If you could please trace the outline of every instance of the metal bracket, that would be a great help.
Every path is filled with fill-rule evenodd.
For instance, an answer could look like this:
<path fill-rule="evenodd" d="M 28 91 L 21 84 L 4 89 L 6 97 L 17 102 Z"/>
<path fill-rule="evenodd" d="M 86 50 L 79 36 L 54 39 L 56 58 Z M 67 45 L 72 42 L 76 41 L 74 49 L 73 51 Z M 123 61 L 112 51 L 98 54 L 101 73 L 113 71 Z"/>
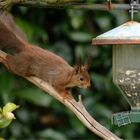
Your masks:
<path fill-rule="evenodd" d="M 127 112 L 122 112 L 113 114 L 112 119 L 112 124 L 118 125 L 119 127 L 122 126 L 129 124 L 131 124 L 130 114 L 127 110 Z"/>
<path fill-rule="evenodd" d="M 131 20 L 133 20 L 134 13 L 137 13 L 138 11 L 138 7 L 139 9 L 140 4 L 139 0 L 131 0 L 130 3 L 130 8 L 132 8 L 128 11 L 131 13 Z"/>
<path fill-rule="evenodd" d="M 112 1 L 110 0 L 108 0 L 108 10 L 110 11 L 112 7 Z"/>

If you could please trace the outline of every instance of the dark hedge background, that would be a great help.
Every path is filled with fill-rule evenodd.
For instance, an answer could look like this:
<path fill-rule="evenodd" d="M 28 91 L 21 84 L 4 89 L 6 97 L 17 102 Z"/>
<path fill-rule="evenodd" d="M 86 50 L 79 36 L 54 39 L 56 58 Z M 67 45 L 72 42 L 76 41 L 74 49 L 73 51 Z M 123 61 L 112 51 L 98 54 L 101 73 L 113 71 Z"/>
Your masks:
<path fill-rule="evenodd" d="M 85 62 L 88 56 L 89 52 L 92 57 L 92 62 L 90 70 L 90 75 L 92 83 L 92 87 L 86 90 L 75 88 L 72 93 L 81 93 L 83 97 L 84 104 L 91 115 L 96 118 L 96 120 L 120 137 L 127 139 L 136 139 L 140 138 L 139 129 L 139 124 L 134 124 L 118 127 L 111 124 L 111 114 L 117 112 L 131 109 L 128 104 L 120 92 L 112 82 L 112 46 L 91 46 L 91 40 L 98 35 L 122 24 L 130 19 L 130 14 L 126 11 L 99 11 L 64 9 L 49 9 L 18 7 L 13 7 L 11 11 L 15 17 L 16 22 L 23 30 L 31 43 L 36 44 L 45 49 L 47 49 L 63 57 L 73 66 L 79 58 L 82 59 L 83 64 Z M 0 107 L 10 101 L 20 105 L 19 109 L 15 111 L 16 119 L 9 127 L 0 130 L 0 135 L 6 139 L 46 139 L 53 140 L 90 139 L 100 139 L 88 130 L 76 117 L 76 116 L 60 103 L 21 77 L 16 76 L 9 72 L 0 63 Z M 140 22 L 140 15 L 139 13 L 135 15 L 136 21 Z M 89 0 L 88 2 L 106 2 L 106 0 L 95 0 L 97 1 Z M 116 1 L 120 3 L 129 2 L 129 1 L 120 0 Z M 73 95 L 77 98 L 77 94 Z"/>

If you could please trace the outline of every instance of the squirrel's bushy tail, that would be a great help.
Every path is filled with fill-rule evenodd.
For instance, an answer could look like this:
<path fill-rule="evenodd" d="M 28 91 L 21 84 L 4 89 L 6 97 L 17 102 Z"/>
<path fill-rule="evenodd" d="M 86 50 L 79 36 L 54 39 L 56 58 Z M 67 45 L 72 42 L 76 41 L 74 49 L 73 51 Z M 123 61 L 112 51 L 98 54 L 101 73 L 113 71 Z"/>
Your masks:
<path fill-rule="evenodd" d="M 20 30 L 16 25 L 11 14 L 6 11 L 0 10 L 0 49 L 2 49 L 9 48 L 15 52 L 19 52 L 23 50 L 25 45 L 27 42 L 26 38 Z"/>

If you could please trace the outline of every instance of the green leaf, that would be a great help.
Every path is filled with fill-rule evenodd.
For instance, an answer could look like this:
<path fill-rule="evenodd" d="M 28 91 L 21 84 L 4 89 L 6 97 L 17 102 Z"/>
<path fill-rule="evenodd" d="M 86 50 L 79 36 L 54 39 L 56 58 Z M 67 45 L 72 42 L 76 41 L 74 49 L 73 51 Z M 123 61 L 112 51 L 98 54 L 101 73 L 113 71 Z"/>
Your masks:
<path fill-rule="evenodd" d="M 0 137 L 0 140 L 6 140 L 4 138 Z"/>
<path fill-rule="evenodd" d="M 52 99 L 51 97 L 42 91 L 37 89 L 32 88 L 28 88 L 28 89 L 23 90 L 16 93 L 16 97 L 17 96 L 20 98 L 30 102 L 36 105 L 43 106 L 47 106 L 51 103 Z"/>
<path fill-rule="evenodd" d="M 11 76 L 8 71 L 0 71 L 0 78 L 1 76 L 0 81 L 0 92 L 4 93 L 2 92 L 9 92 L 10 91 L 13 84 L 13 81 L 11 80 L 13 80 Z M 1 93 L 0 93 L 0 94 L 1 94 Z"/>
<path fill-rule="evenodd" d="M 10 102 L 6 104 L 3 108 L 2 113 L 4 116 L 8 113 L 13 111 L 18 108 L 19 108 L 19 106 L 13 103 Z"/>
<path fill-rule="evenodd" d="M 13 121 L 5 118 L 2 119 L 0 119 L 0 128 L 3 128 L 8 126 L 8 125 Z"/>
<path fill-rule="evenodd" d="M 67 139 L 64 134 L 59 132 L 52 129 L 46 129 L 44 130 L 40 132 L 39 131 L 39 136 L 45 138 L 56 140 L 67 140 Z"/>
<path fill-rule="evenodd" d="M 69 14 L 71 24 L 74 29 L 78 29 L 79 28 L 83 25 L 84 19 L 84 12 L 81 10 L 77 10 L 69 9 L 68 12 L 68 16 Z"/>
<path fill-rule="evenodd" d="M 92 40 L 93 35 L 89 34 L 91 33 L 83 32 L 79 32 L 81 31 L 77 32 L 71 32 L 69 35 L 69 36 L 73 41 L 82 42 L 88 42 Z"/>
<path fill-rule="evenodd" d="M 43 40 L 47 40 L 48 39 L 48 35 L 47 34 L 43 29 L 38 26 L 36 26 L 36 25 L 26 21 L 20 18 L 16 18 L 16 23 L 21 27 L 28 39 L 28 40 L 32 41 L 33 37 L 37 34 L 38 36 L 38 33 Z"/>
<path fill-rule="evenodd" d="M 25 20 L 18 18 L 16 18 L 16 22 L 24 32 L 27 36 L 29 40 L 31 40 L 34 34 L 34 30 L 31 28 L 33 28 L 31 24 L 30 23 L 25 21 Z"/>

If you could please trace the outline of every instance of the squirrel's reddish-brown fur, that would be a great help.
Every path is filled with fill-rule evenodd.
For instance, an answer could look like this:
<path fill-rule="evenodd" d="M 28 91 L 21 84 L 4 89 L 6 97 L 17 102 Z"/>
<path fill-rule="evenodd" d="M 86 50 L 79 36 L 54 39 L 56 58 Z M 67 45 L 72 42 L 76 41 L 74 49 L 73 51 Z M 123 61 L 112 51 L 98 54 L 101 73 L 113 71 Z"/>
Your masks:
<path fill-rule="evenodd" d="M 90 86 L 90 80 L 88 72 L 88 65 L 81 66 L 79 65 L 74 66 L 76 67 L 71 67 L 64 59 L 57 55 L 49 51 L 43 49 L 37 46 L 33 45 L 28 42 L 26 38 L 20 30 L 16 25 L 11 14 L 5 11 L 0 11 L 0 49 L 7 48 L 7 47 L 13 49 L 14 53 L 15 54 L 8 54 L 5 61 L 4 62 L 5 66 L 14 73 L 20 76 L 26 77 L 27 76 L 35 76 L 43 80 L 48 82 L 61 94 L 65 95 L 69 92 L 71 88 L 77 86 L 81 88 L 86 88 Z"/>

